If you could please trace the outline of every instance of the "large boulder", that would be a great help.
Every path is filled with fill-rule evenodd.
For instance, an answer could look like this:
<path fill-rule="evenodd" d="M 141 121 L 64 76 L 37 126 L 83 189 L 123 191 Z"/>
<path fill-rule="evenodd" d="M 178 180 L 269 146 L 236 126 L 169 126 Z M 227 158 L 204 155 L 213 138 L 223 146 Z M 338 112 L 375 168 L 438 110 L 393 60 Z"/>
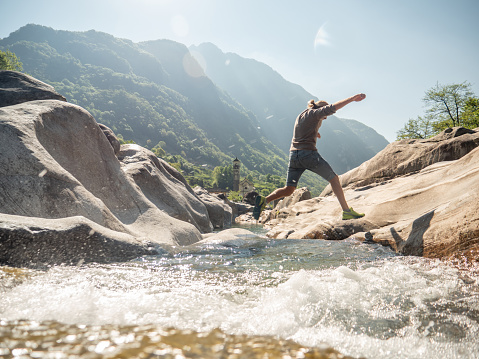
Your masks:
<path fill-rule="evenodd" d="M 67 101 L 64 97 L 55 91 L 53 87 L 23 73 L 14 71 L 4 71 L 0 71 L 0 107 L 9 106 L 35 100 L 40 100 L 53 99 L 63 101 Z"/>
<path fill-rule="evenodd" d="M 158 208 L 173 217 L 192 224 L 202 232 L 207 233 L 212 231 L 213 227 L 209 217 L 207 208 L 194 192 L 180 172 L 163 160 L 155 156 L 154 153 L 140 146 L 133 144 L 122 145 L 118 157 L 121 162 L 123 170 L 138 186 L 144 195 Z"/>
<path fill-rule="evenodd" d="M 291 215 L 284 219 L 275 219 L 268 224 L 273 228 L 267 235 L 274 238 L 308 238 L 343 239 L 352 236 L 361 239 L 388 245 L 400 253 L 434 258 L 465 257 L 478 261 L 479 249 L 479 147 L 479 132 L 453 129 L 431 139 L 411 142 L 411 149 L 407 148 L 407 142 L 401 141 L 391 144 L 386 149 L 371 160 L 344 175 L 341 182 L 349 185 L 345 189 L 346 200 L 358 211 L 367 213 L 364 219 L 341 221 L 341 209 L 334 195 L 327 195 L 296 203 L 289 210 Z M 403 153 L 408 153 L 411 163 L 409 163 Z M 425 157 L 422 161 L 423 165 L 419 164 L 421 155 Z M 391 169 L 387 169 L 388 160 L 391 164 Z M 470 148 L 468 153 L 461 148 Z M 398 157 L 391 156 L 396 153 Z"/>
<path fill-rule="evenodd" d="M 233 218 L 233 212 L 231 207 L 218 197 L 209 193 L 209 192 L 200 186 L 196 186 L 194 189 L 195 193 L 205 205 L 207 209 L 212 225 L 216 228 L 226 228 L 231 227 L 232 222 Z"/>
<path fill-rule="evenodd" d="M 421 170 L 437 162 L 456 160 L 468 153 L 479 145 L 479 136 L 476 131 L 459 127 L 453 127 L 445 130 L 436 136 L 428 139 L 409 139 L 397 141 L 390 144 L 375 156 L 358 167 L 349 171 L 341 176 L 341 183 L 343 187 L 362 187 L 371 184 L 380 183 L 397 177 L 411 174 Z M 322 193 L 321 196 L 327 195 L 331 193 L 331 187 L 329 184 Z"/>
<path fill-rule="evenodd" d="M 110 246 L 122 245 L 127 235 L 137 239 L 138 251 L 143 252 L 145 243 L 179 245 L 187 245 L 201 240 L 200 231 L 192 224 L 173 218 L 149 200 L 128 174 L 124 172 L 109 142 L 92 116 L 81 107 L 57 100 L 30 101 L 29 102 L 0 108 L 0 224 L 2 228 L 0 239 L 3 264 L 21 265 L 13 254 L 23 249 L 26 257 L 32 254 L 40 244 L 25 247 L 25 240 L 15 240 L 15 230 L 9 230 L 10 226 L 1 223 L 10 223 L 11 217 L 5 215 L 28 217 L 30 227 L 45 231 L 45 222 L 35 226 L 36 218 L 57 219 L 72 217 L 86 219 L 105 229 L 104 235 Z M 59 250 L 57 254 L 63 251 L 65 242 L 87 241 L 86 237 L 78 237 L 76 230 L 71 238 L 61 238 L 49 231 L 52 235 L 30 237 Z M 85 261 L 96 260 L 96 256 L 84 256 Z"/>

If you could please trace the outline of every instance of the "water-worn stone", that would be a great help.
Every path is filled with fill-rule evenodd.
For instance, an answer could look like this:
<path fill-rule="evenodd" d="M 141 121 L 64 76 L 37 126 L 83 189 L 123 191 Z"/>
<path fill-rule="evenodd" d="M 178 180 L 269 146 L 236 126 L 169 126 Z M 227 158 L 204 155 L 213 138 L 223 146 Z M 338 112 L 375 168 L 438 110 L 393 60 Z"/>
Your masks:
<path fill-rule="evenodd" d="M 194 192 L 180 172 L 163 160 L 155 156 L 154 153 L 140 146 L 133 144 L 122 145 L 118 157 L 121 162 L 123 170 L 139 187 L 144 195 L 158 208 L 173 217 L 192 224 L 202 232 L 207 233 L 212 231 L 213 227 L 210 220 L 207 208 Z"/>
<path fill-rule="evenodd" d="M 232 208 L 222 200 L 216 196 L 211 194 L 203 188 L 197 185 L 194 189 L 195 193 L 205 205 L 207 209 L 211 222 L 215 228 L 226 228 L 231 227 L 232 222 L 233 218 L 232 213 Z"/>
<path fill-rule="evenodd" d="M 293 205 L 301 201 L 308 200 L 312 198 L 311 193 L 306 186 L 295 190 L 292 195 L 284 198 L 279 201 L 274 207 L 272 211 L 262 214 L 260 221 L 265 222 L 278 218 L 285 218 L 292 214 L 291 212 Z"/>
<path fill-rule="evenodd" d="M 232 221 L 234 222 L 237 217 L 247 213 L 253 211 L 254 206 L 250 205 L 246 203 L 242 203 L 230 201 L 226 195 L 222 193 L 216 196 L 226 204 L 231 207 L 232 211 Z"/>
<path fill-rule="evenodd" d="M 479 145 L 479 136 L 476 131 L 459 127 L 453 127 L 445 130 L 436 136 L 428 139 L 409 139 L 397 141 L 390 144 L 375 156 L 358 167 L 340 176 L 342 186 L 355 188 L 383 182 L 400 176 L 407 175 L 421 170 L 437 162 L 456 160 L 468 153 Z M 323 196 L 333 193 L 329 184 L 321 194 Z"/>
<path fill-rule="evenodd" d="M 123 171 L 111 145 L 92 116 L 79 106 L 55 100 L 43 100 L 24 103 L 0 108 L 0 223 L 4 222 L 6 215 L 30 217 L 30 225 L 35 226 L 35 218 L 55 219 L 81 216 L 109 230 L 110 245 L 121 245 L 125 234 L 144 241 L 160 244 L 185 245 L 199 241 L 202 235 L 194 225 L 173 218 L 153 204 L 127 174 Z M 24 247 L 24 241 L 13 241 L 7 230 L 2 232 L 0 240 L 6 253 L 3 264 L 20 265 L 13 253 Z M 25 256 L 34 256 L 35 246 L 27 246 L 24 250 Z M 56 238 L 51 245 L 63 246 L 68 240 Z M 83 260 L 96 260 L 90 256 Z M 120 235 L 112 236 L 113 231 Z M 9 239 L 7 249 L 5 240 Z M 140 244 L 140 252 L 144 245 Z"/>
<path fill-rule="evenodd" d="M 118 139 L 110 128 L 105 125 L 101 124 L 98 124 L 100 128 L 110 143 L 114 151 L 115 155 L 118 155 L 120 151 L 120 143 Z"/>
<path fill-rule="evenodd" d="M 239 228 L 230 228 L 232 229 L 227 229 L 220 232 L 211 233 L 203 235 L 203 240 L 197 243 L 200 244 L 213 244 L 226 246 L 231 247 L 240 247 L 246 245 L 251 245 L 251 242 L 260 240 L 258 235 L 252 232 L 245 229 Z"/>
<path fill-rule="evenodd" d="M 91 221 L 81 216 L 53 219 L 38 218 L 0 214 L 0 263 L 25 267 L 33 266 L 37 268 L 63 264 L 75 265 L 93 261 L 100 263 L 104 262 L 121 261 L 158 253 L 157 246 L 146 239 L 141 240 L 129 234 L 110 230 Z"/>
<path fill-rule="evenodd" d="M 67 101 L 64 97 L 55 91 L 53 87 L 38 80 L 30 76 L 20 72 L 12 71 L 0 70 L 0 107 L 9 106 L 35 100 L 40 100 L 53 99 L 63 101 Z"/>
<path fill-rule="evenodd" d="M 357 168 L 345 174 L 346 180 L 342 179 L 342 183 L 348 183 L 345 192 L 347 202 L 358 211 L 367 213 L 364 219 L 341 221 L 341 209 L 335 196 L 325 191 L 322 196 L 297 203 L 289 209 L 291 215 L 284 219 L 274 219 L 267 224 L 272 228 L 267 236 L 275 238 L 311 238 L 342 239 L 353 236 L 390 246 L 399 253 L 437 258 L 459 257 L 464 256 L 477 261 L 479 257 L 479 147 L 479 131 L 453 129 L 428 140 L 409 142 L 411 148 L 407 148 L 408 142 L 401 141 L 391 144 L 374 158 Z M 393 153 L 401 153 L 401 158 L 389 158 Z M 408 162 L 404 153 L 409 154 L 411 163 Z M 421 162 L 417 153 L 425 157 Z M 391 164 L 392 169 L 387 169 L 388 160 Z M 473 147 L 468 153 L 464 150 Z M 361 186 L 365 182 L 369 185 Z"/>

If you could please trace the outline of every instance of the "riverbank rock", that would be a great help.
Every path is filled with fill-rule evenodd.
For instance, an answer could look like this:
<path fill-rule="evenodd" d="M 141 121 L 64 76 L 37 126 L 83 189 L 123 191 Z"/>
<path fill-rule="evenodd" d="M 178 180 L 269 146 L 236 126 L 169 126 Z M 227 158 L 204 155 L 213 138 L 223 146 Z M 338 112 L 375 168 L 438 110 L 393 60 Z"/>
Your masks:
<path fill-rule="evenodd" d="M 308 238 L 343 239 L 352 236 L 356 238 L 388 245 L 399 253 L 434 258 L 465 257 L 474 260 L 479 259 L 479 147 L 479 132 L 458 128 L 447 130 L 435 137 L 425 140 L 405 140 L 392 143 L 374 157 L 341 177 L 348 203 L 358 211 L 367 213 L 363 219 L 342 221 L 340 205 L 327 187 L 319 197 L 297 203 L 289 208 L 290 213 L 287 218 L 271 220 L 268 224 L 271 229 L 267 236 L 274 238 Z"/>
<path fill-rule="evenodd" d="M 211 233 L 203 235 L 203 239 L 197 244 L 210 244 L 221 245 L 231 247 L 240 247 L 246 245 L 251 245 L 251 241 L 260 241 L 259 236 L 251 231 L 241 228 L 232 228 L 219 232 L 215 233 Z"/>
<path fill-rule="evenodd" d="M 66 245 L 72 248 L 83 248 L 77 241 L 87 241 L 87 237 L 78 236 L 78 231 L 62 231 L 66 236 L 60 236 L 46 224 L 45 220 L 63 219 L 73 217 L 72 221 L 82 218 L 98 225 L 94 233 L 102 233 L 109 246 L 122 246 L 126 238 L 134 238 L 138 241 L 126 241 L 132 246 L 138 246 L 138 251 L 132 250 L 123 259 L 130 259 L 152 244 L 187 245 L 201 240 L 200 231 L 192 224 L 173 218 L 150 201 L 127 173 L 125 173 L 109 142 L 92 116 L 81 107 L 57 100 L 43 100 L 27 102 L 0 108 L 0 216 L 2 264 L 13 265 L 24 265 L 15 254 L 22 250 L 25 258 L 37 258 L 35 252 L 40 247 L 45 246 L 53 251 L 47 259 L 55 264 L 54 257 L 62 261 Z M 29 237 L 16 237 L 17 230 L 10 225 L 12 215 L 28 218 L 30 232 L 40 231 L 45 235 Z M 83 253 L 83 261 L 94 261 L 100 255 L 109 260 L 106 248 L 94 256 Z M 81 220 L 71 228 L 83 225 Z M 26 241 L 33 241 L 31 245 L 25 246 Z M 41 223 L 36 224 L 38 217 Z"/>
<path fill-rule="evenodd" d="M 123 170 L 138 186 L 144 195 L 158 208 L 174 218 L 193 224 L 197 228 L 202 232 L 208 233 L 214 229 L 210 219 L 206 205 L 196 195 L 180 172 L 163 160 L 155 156 L 153 152 L 135 144 L 122 145 L 118 155 Z"/>
<path fill-rule="evenodd" d="M 100 128 L 110 143 L 114 151 L 115 155 L 118 155 L 120 151 L 120 142 L 112 130 L 108 127 L 102 124 L 98 124 Z"/>
<path fill-rule="evenodd" d="M 256 191 L 252 191 L 250 192 L 249 192 L 244 195 L 243 202 L 249 205 L 254 206 L 255 204 L 255 200 L 258 195 L 259 195 Z"/>
<path fill-rule="evenodd" d="M 215 195 L 211 194 L 205 189 L 197 185 L 194 189 L 194 193 L 199 197 L 206 207 L 212 224 L 214 228 L 219 228 L 219 229 L 231 227 L 233 219 L 233 212 L 231 207 L 218 197 Z"/>
<path fill-rule="evenodd" d="M 63 101 L 67 101 L 64 97 L 55 91 L 53 87 L 38 80 L 30 76 L 20 72 L 0 70 L 0 107 L 9 106 L 35 100 L 40 100 L 53 99 Z"/>
<path fill-rule="evenodd" d="M 232 222 L 234 222 L 237 217 L 253 211 L 254 206 L 250 205 L 246 203 L 230 201 L 226 195 L 222 193 L 217 195 L 217 197 L 229 206 L 231 207 L 232 211 Z"/>
<path fill-rule="evenodd" d="M 107 262 L 122 261 L 139 257 L 143 255 L 156 254 L 158 249 L 156 245 L 146 239 L 142 240 L 128 233 L 111 230 L 81 216 L 51 219 L 0 214 L 0 263 L 23 267 L 46 268 L 53 264 L 78 265 L 88 262 Z"/>
<path fill-rule="evenodd" d="M 429 166 L 439 162 L 456 160 L 462 157 L 471 151 L 479 145 L 479 136 L 477 131 L 458 127 L 447 129 L 436 136 L 428 139 L 412 139 L 393 142 L 375 156 L 358 167 L 340 176 L 342 186 L 348 188 L 356 188 L 379 183 L 402 176 L 413 174 Z M 330 185 L 328 185 L 320 196 L 324 196 L 332 193 Z"/>
<path fill-rule="evenodd" d="M 295 190 L 292 195 L 279 200 L 272 210 L 268 212 L 264 211 L 261 216 L 261 221 L 264 222 L 279 218 L 285 218 L 293 214 L 291 212 L 293 205 L 301 201 L 308 200 L 312 198 L 311 193 L 306 186 Z"/>

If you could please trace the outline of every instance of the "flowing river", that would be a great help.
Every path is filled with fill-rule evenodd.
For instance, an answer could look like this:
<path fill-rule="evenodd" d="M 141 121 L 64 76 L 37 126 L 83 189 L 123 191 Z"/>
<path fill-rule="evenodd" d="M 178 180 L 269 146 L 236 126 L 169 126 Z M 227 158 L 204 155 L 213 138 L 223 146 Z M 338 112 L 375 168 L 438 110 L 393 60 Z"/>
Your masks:
<path fill-rule="evenodd" d="M 350 357 L 382 358 L 479 358 L 479 276 L 475 270 L 465 271 L 446 263 L 422 258 L 398 256 L 389 249 L 375 244 L 364 244 L 358 241 L 274 240 L 262 237 L 263 230 L 258 227 L 250 227 L 257 235 L 231 242 L 203 244 L 180 248 L 165 248 L 163 255 L 140 258 L 124 263 L 50 267 L 47 271 L 0 267 L 0 358 L 316 358 Z"/>

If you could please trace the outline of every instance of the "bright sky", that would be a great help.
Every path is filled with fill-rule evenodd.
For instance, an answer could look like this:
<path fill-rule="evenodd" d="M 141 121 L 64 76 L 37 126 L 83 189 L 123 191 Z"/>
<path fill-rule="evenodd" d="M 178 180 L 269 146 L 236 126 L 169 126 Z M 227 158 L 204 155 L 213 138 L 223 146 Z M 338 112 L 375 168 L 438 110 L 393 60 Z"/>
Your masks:
<path fill-rule="evenodd" d="M 12 32 L 29 23 L 44 25 L 59 30 L 85 31 L 93 29 L 138 42 L 159 39 L 171 39 L 188 45 L 212 42 L 225 52 L 234 52 L 244 57 L 257 59 L 269 65 L 287 80 L 298 84 L 314 95 L 331 103 L 359 92 L 365 92 L 368 98 L 361 103 L 349 105 L 337 113 L 339 117 L 356 119 L 372 127 L 390 141 L 395 140 L 397 132 L 409 118 L 424 114 L 422 99 L 424 92 L 438 83 L 443 84 L 470 82 L 475 93 L 479 97 L 479 42 L 479 0 L 275 0 L 0 0 L 0 38 L 6 37 Z"/>

